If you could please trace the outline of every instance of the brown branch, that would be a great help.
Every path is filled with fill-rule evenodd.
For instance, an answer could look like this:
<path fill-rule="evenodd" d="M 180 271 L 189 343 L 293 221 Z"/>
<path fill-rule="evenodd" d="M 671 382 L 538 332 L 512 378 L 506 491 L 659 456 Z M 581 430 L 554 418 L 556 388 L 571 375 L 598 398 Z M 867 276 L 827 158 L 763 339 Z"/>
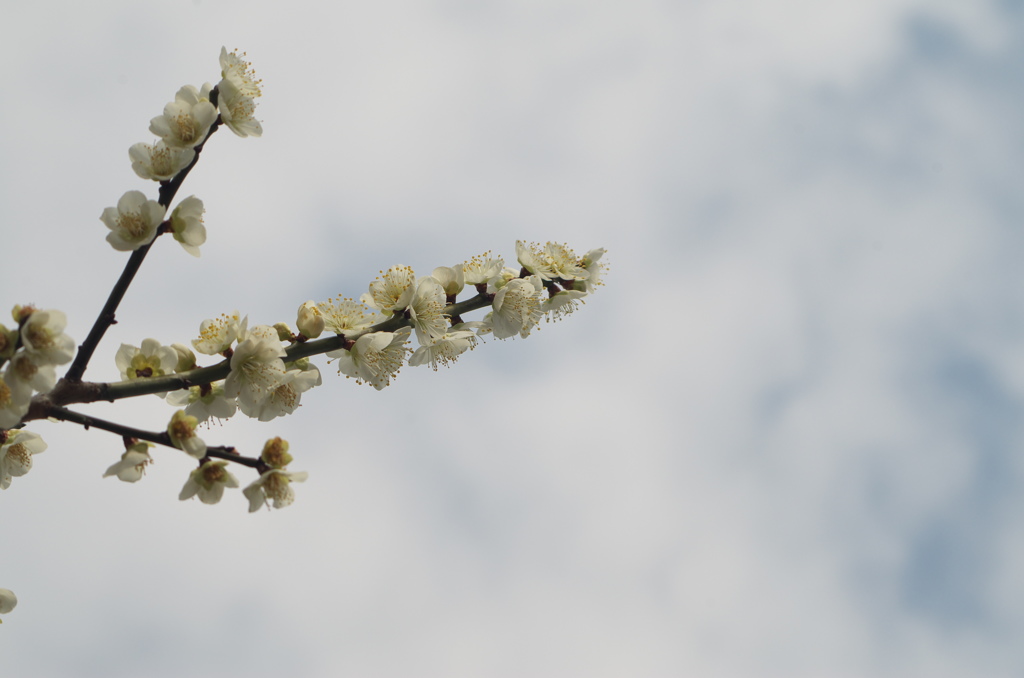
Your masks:
<path fill-rule="evenodd" d="M 158 432 L 148 431 L 123 425 L 69 410 L 53 404 L 39 403 L 39 407 L 45 411 L 45 416 L 60 420 L 78 424 L 87 430 L 91 427 L 117 434 L 125 437 L 134 438 L 177 449 L 166 431 Z M 233 446 L 207 446 L 206 457 L 224 459 L 260 470 L 264 465 L 260 459 L 240 456 Z"/>
<path fill-rule="evenodd" d="M 120 277 L 114 286 L 86 339 L 80 346 L 76 356 L 64 379 L 69 382 L 80 382 L 92 356 L 109 327 L 117 322 L 116 311 L 153 243 L 154 241 L 135 250 L 131 254 Z M 184 180 L 198 161 L 204 145 L 222 122 L 218 116 L 203 141 L 194 148 L 195 155 L 190 164 L 168 181 L 161 182 L 158 201 L 166 211 Z M 215 88 L 210 95 L 210 102 L 216 107 L 217 99 L 217 92 Z"/>

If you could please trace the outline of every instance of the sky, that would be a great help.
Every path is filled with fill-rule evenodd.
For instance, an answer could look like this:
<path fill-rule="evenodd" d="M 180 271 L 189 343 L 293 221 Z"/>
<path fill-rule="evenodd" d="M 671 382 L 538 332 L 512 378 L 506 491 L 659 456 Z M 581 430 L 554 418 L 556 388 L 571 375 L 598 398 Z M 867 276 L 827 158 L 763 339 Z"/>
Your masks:
<path fill-rule="evenodd" d="M 258 323 L 290 322 L 302 301 L 361 295 L 380 270 L 403 263 L 423 275 L 490 250 L 512 262 L 517 239 L 608 249 L 606 284 L 571 316 L 522 340 L 488 341 L 449 369 L 407 368 L 381 393 L 342 378 L 320 357 L 324 381 L 292 416 L 262 423 L 239 416 L 203 431 L 205 440 L 256 455 L 267 438 L 283 436 L 308 479 L 289 508 L 252 514 L 238 491 L 214 507 L 176 498 L 193 462 L 166 448 L 136 485 L 100 476 L 121 454 L 118 437 L 65 424 L 33 422 L 50 447 L 0 498 L 0 586 L 16 592 L 20 603 L 0 627 L 0 667 L 10 676 L 696 676 L 1017 676 L 1024 667 L 1024 426 L 1024 294 L 1016 264 L 1022 249 L 1024 146 L 1024 6 L 1021 2 L 918 0 L 811 1 L 387 0 L 372 3 L 63 1 L 9 7 L 0 30 L 0 226 L 4 244 L 0 302 L 64 310 L 75 341 L 83 340 L 127 257 L 108 246 L 99 214 L 128 190 L 157 191 L 132 173 L 127 152 L 182 85 L 218 81 L 220 47 L 245 51 L 263 83 L 261 139 L 215 134 L 178 196 L 202 198 L 209 237 L 198 260 L 161 238 L 147 259 L 85 378 L 116 381 L 115 353 L 121 342 L 188 342 L 204 319 L 237 309 Z M 79 410 L 142 428 L 163 429 L 173 409 L 152 396 Z"/>

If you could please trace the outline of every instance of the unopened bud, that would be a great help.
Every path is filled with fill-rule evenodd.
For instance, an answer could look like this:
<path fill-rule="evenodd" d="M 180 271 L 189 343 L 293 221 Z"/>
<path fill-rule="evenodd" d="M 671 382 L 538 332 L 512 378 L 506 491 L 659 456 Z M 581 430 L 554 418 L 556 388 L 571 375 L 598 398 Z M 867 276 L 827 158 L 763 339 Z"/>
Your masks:
<path fill-rule="evenodd" d="M 306 337 L 310 339 L 314 339 L 320 336 L 324 330 L 325 326 L 325 321 L 317 305 L 312 300 L 304 303 L 298 308 L 297 326 L 300 332 Z"/>
<path fill-rule="evenodd" d="M 174 369 L 175 372 L 183 372 L 191 370 L 196 367 L 196 358 L 194 352 L 188 347 L 180 343 L 175 343 L 170 346 L 177 353 L 178 361 Z"/>
<path fill-rule="evenodd" d="M 290 342 L 292 339 L 293 333 L 290 327 L 285 322 L 278 322 L 273 327 L 276 332 L 279 340 L 283 342 Z"/>
<path fill-rule="evenodd" d="M 16 350 L 19 333 L 17 330 L 9 330 L 0 323 L 0 359 L 10 358 Z"/>
<path fill-rule="evenodd" d="M 178 410 L 173 416 L 167 428 L 168 434 L 173 444 L 195 458 L 200 459 L 206 455 L 206 443 L 195 434 L 198 421 L 196 417 L 185 414 L 184 410 Z"/>
<path fill-rule="evenodd" d="M 294 459 L 288 452 L 289 446 L 288 442 L 278 436 L 267 441 L 261 454 L 261 460 L 272 468 L 281 469 L 285 468 Z"/>

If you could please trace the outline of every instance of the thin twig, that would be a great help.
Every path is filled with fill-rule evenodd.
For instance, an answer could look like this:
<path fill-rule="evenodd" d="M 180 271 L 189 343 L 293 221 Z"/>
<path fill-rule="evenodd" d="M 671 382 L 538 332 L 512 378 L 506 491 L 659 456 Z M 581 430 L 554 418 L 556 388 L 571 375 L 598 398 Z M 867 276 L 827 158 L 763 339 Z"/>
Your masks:
<path fill-rule="evenodd" d="M 110 326 L 116 323 L 116 311 L 153 243 L 155 240 L 133 251 L 120 277 L 114 286 L 86 339 L 80 346 L 76 356 L 63 380 L 74 383 L 81 381 L 90 360 L 103 337 Z M 194 148 L 195 155 L 190 164 L 169 181 L 161 182 L 158 202 L 167 210 L 184 180 L 198 161 L 203 147 L 221 123 L 219 115 L 202 142 Z M 216 106 L 217 93 L 215 88 L 210 97 L 211 102 Z"/>

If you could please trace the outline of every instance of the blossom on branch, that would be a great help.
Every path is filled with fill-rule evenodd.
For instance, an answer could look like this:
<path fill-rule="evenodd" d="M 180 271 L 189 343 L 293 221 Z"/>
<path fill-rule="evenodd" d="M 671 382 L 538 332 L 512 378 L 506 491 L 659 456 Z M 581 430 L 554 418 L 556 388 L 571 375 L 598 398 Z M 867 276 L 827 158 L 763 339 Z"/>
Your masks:
<path fill-rule="evenodd" d="M 145 475 L 145 467 L 153 461 L 148 449 L 153 445 L 144 441 L 140 441 L 133 444 L 123 453 L 120 461 L 110 466 L 103 475 L 103 477 L 117 476 L 121 481 L 135 483 Z"/>
<path fill-rule="evenodd" d="M 227 419 L 233 416 L 237 409 L 236 399 L 226 397 L 224 390 L 224 381 L 206 385 L 194 385 L 186 389 L 171 392 L 166 395 L 166 401 L 173 406 L 183 407 L 186 414 L 195 417 L 200 424 L 211 418 Z"/>
<path fill-rule="evenodd" d="M 260 137 L 262 133 L 262 126 L 254 117 L 256 104 L 255 99 L 261 96 L 261 80 L 256 78 L 250 63 L 246 61 L 235 51 L 229 53 L 222 47 L 220 58 L 222 78 L 217 87 L 219 94 L 218 104 L 222 121 L 239 137 Z"/>
<path fill-rule="evenodd" d="M 260 122 L 254 118 L 256 104 L 254 98 L 245 94 L 232 80 L 224 79 L 219 84 L 219 100 L 218 104 L 224 124 L 239 137 L 260 137 L 262 133 L 262 127 Z"/>
<path fill-rule="evenodd" d="M 300 333 L 308 339 L 314 339 L 320 336 L 326 327 L 326 323 L 322 313 L 315 301 L 310 300 L 303 303 L 298 309 L 296 325 Z"/>
<path fill-rule="evenodd" d="M 203 223 L 204 204 L 194 196 L 189 196 L 180 202 L 172 212 L 170 223 L 174 239 L 190 254 L 196 257 L 200 256 L 199 246 L 206 242 L 206 229 Z"/>
<path fill-rule="evenodd" d="M 104 210 L 100 218 L 111 231 L 106 240 L 118 251 L 131 251 L 153 242 L 166 209 L 156 201 L 148 200 L 141 191 L 128 191 L 121 197 L 116 207 L 109 207 Z"/>
<path fill-rule="evenodd" d="M 14 353 L 17 348 L 19 333 L 18 329 L 9 329 L 0 323 L 0 360 L 10 358 Z"/>
<path fill-rule="evenodd" d="M 415 292 L 408 307 L 408 313 L 420 344 L 429 344 L 441 338 L 448 329 L 448 322 L 443 313 L 445 307 L 446 297 L 444 289 L 434 277 L 425 277 L 418 282 Z"/>
<path fill-rule="evenodd" d="M 321 376 L 317 368 L 313 366 L 309 369 L 291 369 L 286 372 L 278 383 L 265 398 L 254 407 L 252 414 L 248 414 L 262 421 L 269 421 L 277 417 L 292 413 L 299 407 L 302 393 L 322 383 Z"/>
<path fill-rule="evenodd" d="M 177 351 L 173 347 L 161 345 L 158 340 L 151 338 L 143 340 L 141 348 L 123 343 L 115 355 L 115 363 L 121 374 L 122 379 L 129 380 L 157 377 L 172 374 L 178 362 L 179 358 Z"/>
<path fill-rule="evenodd" d="M 132 162 L 132 168 L 139 177 L 147 180 L 162 181 L 169 180 L 191 163 L 195 156 L 195 151 L 191 148 L 185 148 L 167 145 L 162 139 L 153 144 L 137 143 L 129 147 L 129 157 Z"/>
<path fill-rule="evenodd" d="M 386 272 L 382 271 L 380 276 L 369 284 L 369 292 L 362 295 L 360 301 L 388 316 L 403 310 L 409 305 L 415 290 L 416 277 L 412 267 L 397 265 L 392 267 Z"/>
<path fill-rule="evenodd" d="M 0 440 L 5 440 L 0 446 L 0 489 L 7 489 L 10 485 L 13 477 L 19 477 L 25 475 L 32 467 L 32 456 L 45 451 L 47 445 L 38 434 L 23 430 L 9 430 L 5 432 L 0 431 Z"/>
<path fill-rule="evenodd" d="M 604 284 L 602 280 L 603 275 L 607 269 L 606 264 L 600 263 L 601 258 L 607 251 L 601 247 L 590 251 L 581 258 L 581 266 L 587 271 L 588 275 L 583 282 L 586 293 L 593 293 L 597 287 Z"/>
<path fill-rule="evenodd" d="M 561 289 L 542 303 L 541 308 L 542 312 L 550 315 L 549 320 L 560 320 L 574 311 L 580 304 L 585 303 L 581 300 L 588 294 L 582 290 L 566 289 Z"/>
<path fill-rule="evenodd" d="M 223 314 L 217 318 L 204 320 L 200 326 L 200 337 L 190 342 L 197 352 L 207 355 L 219 355 L 228 350 L 237 337 L 243 321 L 237 310 L 230 314 Z"/>
<path fill-rule="evenodd" d="M 366 305 L 349 298 L 332 298 L 325 302 L 317 303 L 317 308 L 324 320 L 325 328 L 338 334 L 364 329 L 384 319 L 382 315 L 369 313 Z"/>
<path fill-rule="evenodd" d="M 167 432 L 174 446 L 184 451 L 191 456 L 200 459 L 205 456 L 207 447 L 205 442 L 196 434 L 197 418 L 186 414 L 183 410 L 177 410 L 173 416 L 167 428 Z"/>
<path fill-rule="evenodd" d="M 490 251 L 482 255 L 474 257 L 470 260 L 462 264 L 465 285 L 487 285 L 501 274 L 504 268 L 504 263 L 502 258 L 494 258 L 490 257 Z"/>
<path fill-rule="evenodd" d="M 249 512 L 254 512 L 266 505 L 271 505 L 275 508 L 283 508 L 293 503 L 295 498 L 294 491 L 291 486 L 291 482 L 304 482 L 308 477 L 308 472 L 293 472 L 277 469 L 270 469 L 243 490 L 243 494 L 250 501 Z"/>
<path fill-rule="evenodd" d="M 269 326 L 256 326 L 247 330 L 245 322 L 239 330 L 239 342 L 234 349 L 230 361 L 231 370 L 225 381 L 225 393 L 228 398 L 238 398 L 239 409 L 248 416 L 257 418 L 259 405 L 274 391 L 284 377 L 285 367 L 282 359 L 286 354 L 275 329 Z"/>
<path fill-rule="evenodd" d="M 27 412 L 31 403 L 32 392 L 30 387 L 26 388 L 27 384 L 19 380 L 15 379 L 8 382 L 9 377 L 0 373 L 0 429 L 15 427 Z"/>
<path fill-rule="evenodd" d="M 493 311 L 490 316 L 491 328 L 496 338 L 503 339 L 518 335 L 525 339 L 544 313 L 541 308 L 545 288 L 537 275 L 532 275 L 525 279 L 517 278 L 511 280 L 498 290 L 493 301 Z"/>
<path fill-rule="evenodd" d="M 67 322 L 65 313 L 58 310 L 33 310 L 25 321 L 21 328 L 22 344 L 26 350 L 31 351 L 40 356 L 42 361 L 55 365 L 65 364 L 72 359 L 75 349 L 75 343 L 73 339 L 63 332 Z"/>
<path fill-rule="evenodd" d="M 212 88 L 207 82 L 201 91 L 190 85 L 183 86 L 175 95 L 175 100 L 167 104 L 162 115 L 152 119 L 149 128 L 152 133 L 159 137 L 169 146 L 181 148 L 192 149 L 203 141 L 217 117 L 217 110 L 210 101 L 209 96 Z"/>
<path fill-rule="evenodd" d="M 197 496 L 203 504 L 215 504 L 220 501 L 226 488 L 239 488 L 239 482 L 236 477 L 226 470 L 228 462 L 223 460 L 212 460 L 204 463 L 198 468 L 191 472 L 179 495 L 179 500 L 184 500 Z"/>
<path fill-rule="evenodd" d="M 416 366 L 428 364 L 436 371 L 439 365 L 450 366 L 462 353 L 475 347 L 478 341 L 474 332 L 467 330 L 456 330 L 447 333 L 442 337 L 432 343 L 422 345 L 413 352 L 408 361 L 410 366 Z"/>
<path fill-rule="evenodd" d="M 18 350 L 7 365 L 6 380 L 12 389 L 35 390 L 44 393 L 50 390 L 57 382 L 57 372 L 41 352 L 28 350 Z"/>
<path fill-rule="evenodd" d="M 405 345 L 411 333 L 410 328 L 403 328 L 395 332 L 377 332 L 363 335 L 357 339 L 351 349 L 341 349 L 326 353 L 330 358 L 337 358 L 339 372 L 356 379 L 358 383 L 370 383 L 376 390 L 381 390 L 390 384 L 390 380 L 397 375 L 409 351 Z"/>
<path fill-rule="evenodd" d="M 239 55 L 236 50 L 229 52 L 223 46 L 219 58 L 222 78 L 233 82 L 238 90 L 247 96 L 258 97 L 262 95 L 261 88 L 262 80 L 256 78 L 250 62 L 244 61 L 245 53 Z"/>
<path fill-rule="evenodd" d="M 432 273 L 432 277 L 440 283 L 448 300 L 453 300 L 464 288 L 466 283 L 464 270 L 462 266 L 454 267 L 436 267 Z"/>

